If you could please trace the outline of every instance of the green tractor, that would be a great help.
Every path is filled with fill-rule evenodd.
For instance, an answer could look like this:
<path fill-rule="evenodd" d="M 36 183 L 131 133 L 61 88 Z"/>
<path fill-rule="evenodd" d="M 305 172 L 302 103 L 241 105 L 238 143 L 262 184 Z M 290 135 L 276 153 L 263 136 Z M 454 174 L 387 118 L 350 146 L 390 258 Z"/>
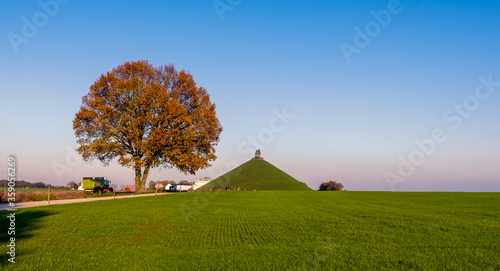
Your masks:
<path fill-rule="evenodd" d="M 82 188 L 87 192 L 99 193 L 103 192 L 105 193 L 109 192 L 113 192 L 113 188 L 110 187 L 111 182 L 103 177 L 84 177 L 82 181 Z"/>

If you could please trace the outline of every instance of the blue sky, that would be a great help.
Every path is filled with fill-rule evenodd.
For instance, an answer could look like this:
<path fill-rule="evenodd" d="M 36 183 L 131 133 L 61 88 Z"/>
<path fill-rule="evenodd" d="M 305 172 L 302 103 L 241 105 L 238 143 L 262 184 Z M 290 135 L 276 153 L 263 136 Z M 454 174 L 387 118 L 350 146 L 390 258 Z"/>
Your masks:
<path fill-rule="evenodd" d="M 500 82 L 500 35 L 500 3 L 496 1 L 262 1 L 68 1 L 0 1 L 0 35 L 1 135 L 0 156 L 14 154 L 19 159 L 18 178 L 61 185 L 88 176 L 104 176 L 119 184 L 133 184 L 133 170 L 115 165 L 104 167 L 97 162 L 87 163 L 73 156 L 76 143 L 72 126 L 72 120 L 90 86 L 101 75 L 126 61 L 145 59 L 156 65 L 171 63 L 192 73 L 196 81 L 210 93 L 224 129 L 217 151 L 218 158 L 209 169 L 201 171 L 195 176 L 186 176 L 173 169 L 153 170 L 149 180 L 192 180 L 206 176 L 215 177 L 253 157 L 250 150 L 260 146 L 265 159 L 315 189 L 323 182 L 333 180 L 342 182 L 348 190 L 443 191 L 500 191 L 500 86 L 494 82 Z M 414 141 L 428 142 L 437 128 L 442 134 L 443 142 L 431 144 L 426 154 Z M 340 49 L 347 44 L 358 52 L 347 55 Z M 6 176 L 6 165 L 0 168 L 0 176 Z M 251 138 L 257 138 L 257 144 L 252 144 Z M 455 105 L 465 110 L 460 114 Z"/>

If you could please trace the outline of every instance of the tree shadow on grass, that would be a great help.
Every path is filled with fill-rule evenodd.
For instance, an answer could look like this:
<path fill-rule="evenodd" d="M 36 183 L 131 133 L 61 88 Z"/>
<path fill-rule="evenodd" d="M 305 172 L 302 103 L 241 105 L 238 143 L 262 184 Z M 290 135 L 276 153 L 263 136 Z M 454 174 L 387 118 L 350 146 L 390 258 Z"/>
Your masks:
<path fill-rule="evenodd" d="M 15 226 L 11 228 L 11 218 L 9 217 L 13 213 L 6 211 L 0 211 L 0 245 L 2 248 L 0 251 L 0 267 L 9 263 L 8 259 L 12 257 L 6 253 L 10 248 L 6 246 L 11 243 L 10 238 L 15 237 L 15 244 L 17 245 L 21 240 L 29 239 L 34 236 L 33 231 L 41 227 L 40 219 L 57 213 L 54 211 L 38 210 L 30 210 L 26 211 L 17 211 L 15 214 Z M 17 258 L 23 252 L 17 250 L 17 246 L 16 246 L 15 257 Z M 15 231 L 15 234 L 8 234 L 13 232 L 11 230 Z"/>

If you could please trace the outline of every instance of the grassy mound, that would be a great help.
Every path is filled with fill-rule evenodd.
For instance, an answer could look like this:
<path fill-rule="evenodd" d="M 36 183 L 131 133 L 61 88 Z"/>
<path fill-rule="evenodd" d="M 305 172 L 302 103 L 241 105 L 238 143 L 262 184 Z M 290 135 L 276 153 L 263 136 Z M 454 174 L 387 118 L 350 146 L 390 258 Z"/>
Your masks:
<path fill-rule="evenodd" d="M 302 191 L 311 189 L 289 175 L 268 162 L 264 160 L 260 160 L 252 159 L 229 172 L 219 177 L 201 188 L 199 188 L 205 190 L 230 187 L 234 189 L 240 188 L 242 190 L 297 190 Z"/>

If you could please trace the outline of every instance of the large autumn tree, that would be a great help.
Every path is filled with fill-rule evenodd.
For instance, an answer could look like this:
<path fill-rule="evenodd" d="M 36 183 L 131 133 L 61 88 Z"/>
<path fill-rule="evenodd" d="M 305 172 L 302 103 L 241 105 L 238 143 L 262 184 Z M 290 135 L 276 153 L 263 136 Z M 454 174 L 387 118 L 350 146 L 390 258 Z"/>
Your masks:
<path fill-rule="evenodd" d="M 73 122 L 73 126 L 79 146 L 77 150 L 86 161 L 98 160 L 107 165 L 116 158 L 120 165 L 133 168 L 135 172 L 136 194 L 144 189 L 150 169 L 158 167 L 176 168 L 186 174 L 193 174 L 198 170 L 210 166 L 209 162 L 216 159 L 214 146 L 218 143 L 222 128 L 216 114 L 215 104 L 211 102 L 210 97 L 205 89 L 196 85 L 192 75 L 183 70 L 177 71 L 173 65 L 154 67 L 146 61 L 136 61 L 125 63 L 101 76 L 90 88 L 89 93 L 82 98 L 82 105 Z"/>

